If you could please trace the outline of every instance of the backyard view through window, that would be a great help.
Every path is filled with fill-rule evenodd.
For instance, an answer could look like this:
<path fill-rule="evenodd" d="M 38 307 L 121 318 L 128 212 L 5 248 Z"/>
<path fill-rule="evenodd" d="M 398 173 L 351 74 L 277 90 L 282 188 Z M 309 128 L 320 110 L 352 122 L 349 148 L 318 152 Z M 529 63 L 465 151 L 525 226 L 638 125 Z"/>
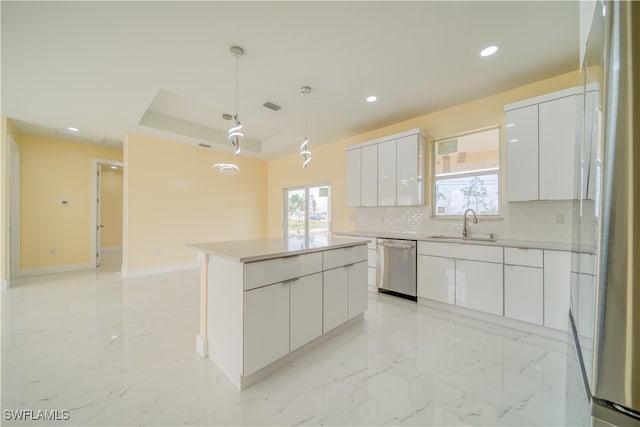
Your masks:
<path fill-rule="evenodd" d="M 289 247 L 295 247 L 303 243 L 308 240 L 312 242 L 326 243 L 330 232 L 329 228 L 330 212 L 330 188 L 327 184 L 323 186 L 312 186 L 297 188 L 285 189 L 285 218 L 284 222 L 285 228 L 285 236 L 288 236 Z"/>
<path fill-rule="evenodd" d="M 440 216 L 463 215 L 466 209 L 472 208 L 478 215 L 498 215 L 500 211 L 499 176 L 499 127 L 487 130 L 479 131 L 452 138 L 435 141 L 433 145 L 434 149 L 434 215 Z"/>

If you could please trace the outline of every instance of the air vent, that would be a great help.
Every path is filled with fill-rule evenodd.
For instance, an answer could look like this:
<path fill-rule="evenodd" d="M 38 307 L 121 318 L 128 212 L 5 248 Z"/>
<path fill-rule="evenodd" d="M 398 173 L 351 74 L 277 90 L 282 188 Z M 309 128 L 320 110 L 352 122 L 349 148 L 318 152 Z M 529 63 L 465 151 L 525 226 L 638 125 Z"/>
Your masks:
<path fill-rule="evenodd" d="M 209 148 L 213 147 L 209 144 L 200 143 L 197 145 L 203 148 Z"/>
<path fill-rule="evenodd" d="M 263 104 L 264 107 L 273 111 L 279 111 L 282 107 L 269 101 L 268 101 Z"/>

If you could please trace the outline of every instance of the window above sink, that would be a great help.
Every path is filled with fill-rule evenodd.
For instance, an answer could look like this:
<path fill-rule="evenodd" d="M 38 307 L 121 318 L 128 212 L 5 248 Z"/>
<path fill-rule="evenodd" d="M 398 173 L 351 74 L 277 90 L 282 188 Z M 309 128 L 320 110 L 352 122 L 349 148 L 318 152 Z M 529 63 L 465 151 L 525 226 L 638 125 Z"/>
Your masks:
<path fill-rule="evenodd" d="M 462 216 L 465 210 L 470 208 L 475 210 L 478 215 L 485 216 L 500 216 L 500 157 L 499 150 L 500 128 L 496 127 L 478 131 L 474 131 L 457 136 L 434 141 L 433 146 L 434 195 L 433 210 L 433 216 Z"/>

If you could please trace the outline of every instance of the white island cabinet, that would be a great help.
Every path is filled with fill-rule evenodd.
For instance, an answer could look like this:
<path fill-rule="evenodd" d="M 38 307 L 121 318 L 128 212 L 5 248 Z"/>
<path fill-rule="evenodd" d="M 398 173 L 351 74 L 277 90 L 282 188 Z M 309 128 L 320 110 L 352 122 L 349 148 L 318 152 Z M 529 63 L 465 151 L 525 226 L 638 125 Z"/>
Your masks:
<path fill-rule="evenodd" d="M 201 268 L 200 332 L 197 338 L 197 351 L 203 356 L 208 356 L 225 374 L 238 389 L 243 389 L 273 371 L 304 350 L 337 333 L 353 322 L 360 320 L 367 307 L 367 240 L 341 237 L 331 237 L 326 241 L 290 241 L 286 239 L 267 239 L 208 243 L 190 246 L 200 252 Z"/>

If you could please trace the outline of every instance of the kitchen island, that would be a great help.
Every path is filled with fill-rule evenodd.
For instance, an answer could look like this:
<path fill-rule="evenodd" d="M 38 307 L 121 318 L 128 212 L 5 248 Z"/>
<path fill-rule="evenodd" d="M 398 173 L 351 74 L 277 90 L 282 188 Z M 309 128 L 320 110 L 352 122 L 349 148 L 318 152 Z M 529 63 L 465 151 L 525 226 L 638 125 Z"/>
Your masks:
<path fill-rule="evenodd" d="M 201 266 L 200 331 L 196 340 L 196 347 L 199 354 L 212 360 L 240 391 L 259 380 L 298 355 L 361 319 L 367 308 L 367 240 L 362 239 L 331 236 L 327 238 L 293 239 L 279 238 L 194 244 L 189 247 L 198 251 Z"/>

